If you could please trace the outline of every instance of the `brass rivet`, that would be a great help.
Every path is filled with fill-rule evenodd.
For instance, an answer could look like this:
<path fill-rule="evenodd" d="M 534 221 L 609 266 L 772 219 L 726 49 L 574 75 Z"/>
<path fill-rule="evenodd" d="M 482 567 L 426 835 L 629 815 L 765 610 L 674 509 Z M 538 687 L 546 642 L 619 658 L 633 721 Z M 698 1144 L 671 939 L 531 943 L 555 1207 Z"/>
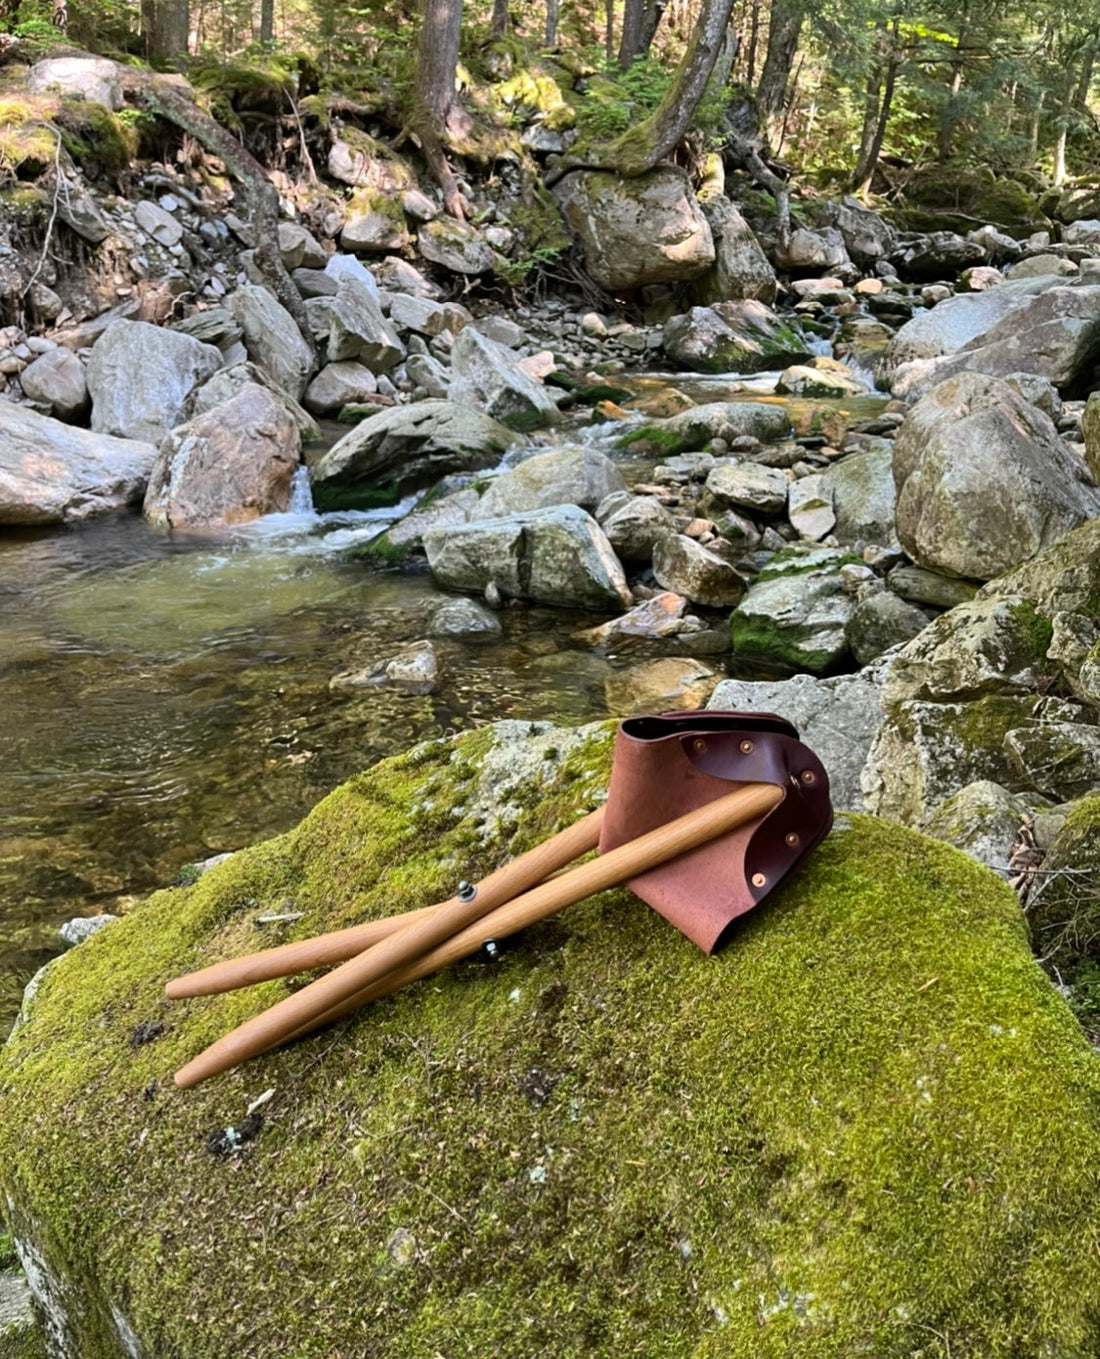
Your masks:
<path fill-rule="evenodd" d="M 705 739 L 698 738 L 693 741 L 693 750 L 697 753 L 701 753 L 705 751 L 707 747 Z"/>
<path fill-rule="evenodd" d="M 810 770 L 807 770 L 801 773 L 801 780 L 803 784 L 812 785 L 816 779 L 814 772 Z"/>
<path fill-rule="evenodd" d="M 753 753 L 754 748 L 754 743 L 750 740 L 743 740 L 740 744 L 740 752 L 746 755 Z"/>
<path fill-rule="evenodd" d="M 761 888 L 765 886 L 767 881 L 765 875 L 761 873 L 757 873 L 753 875 L 751 880 L 754 887 Z"/>
<path fill-rule="evenodd" d="M 791 847 L 796 847 L 799 843 L 799 837 L 796 833 L 792 832 L 786 835 L 785 840 L 787 845 Z"/>

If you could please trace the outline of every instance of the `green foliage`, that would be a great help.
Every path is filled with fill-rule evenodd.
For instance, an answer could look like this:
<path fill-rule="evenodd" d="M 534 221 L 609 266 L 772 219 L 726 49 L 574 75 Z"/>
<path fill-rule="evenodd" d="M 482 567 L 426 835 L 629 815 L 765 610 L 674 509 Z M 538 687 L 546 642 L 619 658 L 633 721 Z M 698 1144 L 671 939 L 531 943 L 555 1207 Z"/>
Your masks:
<path fill-rule="evenodd" d="M 18 1258 L 15 1251 L 13 1240 L 10 1234 L 5 1232 L 0 1232 L 0 1272 L 10 1272 L 18 1268 Z"/>

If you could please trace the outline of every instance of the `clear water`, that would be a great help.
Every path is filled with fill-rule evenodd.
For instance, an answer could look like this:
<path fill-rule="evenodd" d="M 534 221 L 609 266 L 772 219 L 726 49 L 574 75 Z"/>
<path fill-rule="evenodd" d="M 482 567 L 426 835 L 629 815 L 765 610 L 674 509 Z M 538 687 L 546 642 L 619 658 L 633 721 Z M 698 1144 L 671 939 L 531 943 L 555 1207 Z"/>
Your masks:
<path fill-rule="evenodd" d="M 430 615 L 444 597 L 425 575 L 380 574 L 346 557 L 347 545 L 379 529 L 362 515 L 319 517 L 305 496 L 292 511 L 223 535 L 163 535 L 134 515 L 113 516 L 64 531 L 4 531 L 0 547 L 0 1030 L 15 1012 L 22 986 L 34 970 L 57 951 L 57 926 L 69 917 L 115 909 L 173 880 L 183 865 L 290 828 L 326 792 L 376 759 L 430 736 L 510 715 L 577 722 L 604 715 L 603 680 L 611 665 L 570 641 L 574 630 L 600 620 L 586 615 L 522 607 L 503 611 L 504 639 L 487 647 L 438 642 L 444 678 L 437 694 L 417 698 L 390 688 L 332 692 L 329 679 L 425 636 Z"/>

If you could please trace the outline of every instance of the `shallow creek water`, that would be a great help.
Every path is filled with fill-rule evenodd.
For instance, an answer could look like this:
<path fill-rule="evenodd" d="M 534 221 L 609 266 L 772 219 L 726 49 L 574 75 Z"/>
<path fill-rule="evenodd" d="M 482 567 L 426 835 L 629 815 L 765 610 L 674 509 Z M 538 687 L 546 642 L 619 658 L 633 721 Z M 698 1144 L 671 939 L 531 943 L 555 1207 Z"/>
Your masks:
<path fill-rule="evenodd" d="M 598 657 L 574 641 L 572 634 L 600 618 L 527 606 L 502 611 L 503 639 L 489 646 L 440 641 L 442 685 L 432 696 L 410 696 L 392 688 L 330 691 L 329 679 L 426 635 L 429 617 L 443 597 L 426 574 L 382 574 L 347 556 L 349 545 L 380 528 L 363 515 L 317 516 L 306 495 L 298 509 L 222 535 L 160 534 L 131 513 L 61 530 L 0 532 L 0 1035 L 17 1011 L 22 985 L 58 948 L 57 926 L 70 917 L 119 909 L 174 879 L 183 865 L 285 831 L 333 787 L 379 758 L 439 734 L 506 717 L 549 718 L 569 725 L 607 715 L 602 682 L 610 670 L 637 663 L 638 655 Z M 694 400 L 730 399 L 721 382 L 707 381 Z"/>

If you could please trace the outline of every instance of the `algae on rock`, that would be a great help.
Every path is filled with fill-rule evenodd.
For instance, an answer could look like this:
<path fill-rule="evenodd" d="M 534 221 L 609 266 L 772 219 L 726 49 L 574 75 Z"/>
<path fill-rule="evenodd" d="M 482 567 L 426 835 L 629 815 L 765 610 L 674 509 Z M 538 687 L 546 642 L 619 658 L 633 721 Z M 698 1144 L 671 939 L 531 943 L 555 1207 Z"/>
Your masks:
<path fill-rule="evenodd" d="M 273 906 L 302 912 L 294 938 L 439 899 L 599 803 L 610 763 L 610 725 L 565 732 L 502 724 L 391 758 L 332 793 L 293 832 L 233 856 L 190 887 L 167 891 L 51 966 L 27 1022 L 0 1055 L 0 1201 L 18 1239 L 44 1259 L 69 1353 L 93 1359 L 164 1353 L 193 1359 L 420 1355 L 749 1357 L 1086 1355 L 1100 1350 L 1094 1259 L 1100 1224 L 1100 1068 L 1068 1009 L 1032 960 L 1016 899 L 1004 884 L 954 850 L 873 818 L 845 820 L 790 882 L 745 921 L 727 951 L 707 959 L 625 891 L 605 894 L 527 932 L 492 962 L 471 960 L 340 1025 L 184 1094 L 169 1073 L 219 1034 L 286 993 L 285 983 L 170 1006 L 161 993 L 169 975 L 255 947 L 255 918 Z M 226 1157 L 225 1132 L 268 1090 L 252 1139 Z M 157 1041 L 134 1044 L 137 1025 L 165 1024 Z"/>

